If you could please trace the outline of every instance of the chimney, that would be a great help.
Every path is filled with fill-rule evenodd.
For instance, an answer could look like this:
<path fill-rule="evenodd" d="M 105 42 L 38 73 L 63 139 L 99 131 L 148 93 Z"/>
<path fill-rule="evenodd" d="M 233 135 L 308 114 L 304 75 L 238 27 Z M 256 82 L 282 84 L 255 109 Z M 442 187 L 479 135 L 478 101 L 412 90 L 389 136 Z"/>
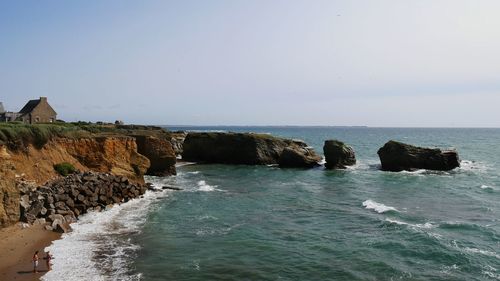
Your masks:
<path fill-rule="evenodd" d="M 47 102 L 47 97 L 40 97 L 40 102 L 48 103 Z"/>

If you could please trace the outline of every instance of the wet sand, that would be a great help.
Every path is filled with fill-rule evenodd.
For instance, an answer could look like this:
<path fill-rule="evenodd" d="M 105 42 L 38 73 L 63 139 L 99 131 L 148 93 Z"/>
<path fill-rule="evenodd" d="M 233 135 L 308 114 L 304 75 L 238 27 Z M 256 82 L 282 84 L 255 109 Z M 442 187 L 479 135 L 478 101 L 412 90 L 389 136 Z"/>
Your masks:
<path fill-rule="evenodd" d="M 24 281 L 39 280 L 41 276 L 47 272 L 47 266 L 43 258 L 45 255 L 44 251 L 45 247 L 49 246 L 53 240 L 59 239 L 61 235 L 57 233 L 45 230 L 41 225 L 32 226 L 28 228 L 23 229 L 16 225 L 0 229 L 0 280 L 11 281 L 11 280 Z M 39 252 L 39 264 L 38 269 L 39 273 L 33 273 L 32 256 L 37 249 Z"/>

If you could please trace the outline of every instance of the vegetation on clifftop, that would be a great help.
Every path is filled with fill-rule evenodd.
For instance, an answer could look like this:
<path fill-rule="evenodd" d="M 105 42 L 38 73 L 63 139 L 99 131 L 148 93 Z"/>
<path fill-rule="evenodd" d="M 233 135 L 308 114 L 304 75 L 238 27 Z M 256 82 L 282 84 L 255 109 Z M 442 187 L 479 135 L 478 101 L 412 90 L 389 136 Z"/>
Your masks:
<path fill-rule="evenodd" d="M 78 138 L 98 136 L 109 136 L 118 135 L 122 136 L 147 135 L 168 137 L 169 133 L 160 127 L 132 125 L 99 125 L 91 123 L 82 122 L 68 123 L 57 123 L 35 124 L 31 125 L 18 122 L 9 122 L 7 123 L 0 123 L 0 144 L 5 144 L 11 149 L 18 150 L 26 147 L 31 144 L 38 148 L 42 147 L 50 140 L 57 137 L 74 138 Z"/>

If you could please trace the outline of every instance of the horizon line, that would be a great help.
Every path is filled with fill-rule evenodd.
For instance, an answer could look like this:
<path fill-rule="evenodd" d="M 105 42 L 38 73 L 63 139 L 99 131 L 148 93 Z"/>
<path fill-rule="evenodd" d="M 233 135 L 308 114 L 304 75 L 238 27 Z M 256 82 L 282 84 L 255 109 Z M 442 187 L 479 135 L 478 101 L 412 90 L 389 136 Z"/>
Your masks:
<path fill-rule="evenodd" d="M 153 126 L 168 127 L 222 127 L 220 128 L 227 127 L 291 127 L 295 128 L 300 127 L 307 127 L 314 128 L 312 127 L 321 128 L 390 128 L 413 129 L 500 129 L 500 127 L 487 127 L 489 126 L 482 127 L 478 126 L 474 127 L 470 126 L 448 126 L 450 127 L 442 126 L 379 126 L 357 125 L 178 125 L 166 124 L 160 125 L 156 124 Z"/>

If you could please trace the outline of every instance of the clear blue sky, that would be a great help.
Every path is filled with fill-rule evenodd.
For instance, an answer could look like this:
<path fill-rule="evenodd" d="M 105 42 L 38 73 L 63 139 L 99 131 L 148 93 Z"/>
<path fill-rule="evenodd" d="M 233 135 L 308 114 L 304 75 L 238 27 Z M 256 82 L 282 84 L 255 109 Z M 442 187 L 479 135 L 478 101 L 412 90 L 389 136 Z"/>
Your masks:
<path fill-rule="evenodd" d="M 358 125 L 381 126 L 463 126 L 500 127 L 500 1 L 474 0 L 352 1 L 317 0 L 137 1 L 118 0 L 96 1 L 0 1 L 0 99 L 8 110 L 19 110 L 28 99 L 47 96 L 63 120 L 113 121 L 122 118 L 126 123 L 215 125 Z"/>

